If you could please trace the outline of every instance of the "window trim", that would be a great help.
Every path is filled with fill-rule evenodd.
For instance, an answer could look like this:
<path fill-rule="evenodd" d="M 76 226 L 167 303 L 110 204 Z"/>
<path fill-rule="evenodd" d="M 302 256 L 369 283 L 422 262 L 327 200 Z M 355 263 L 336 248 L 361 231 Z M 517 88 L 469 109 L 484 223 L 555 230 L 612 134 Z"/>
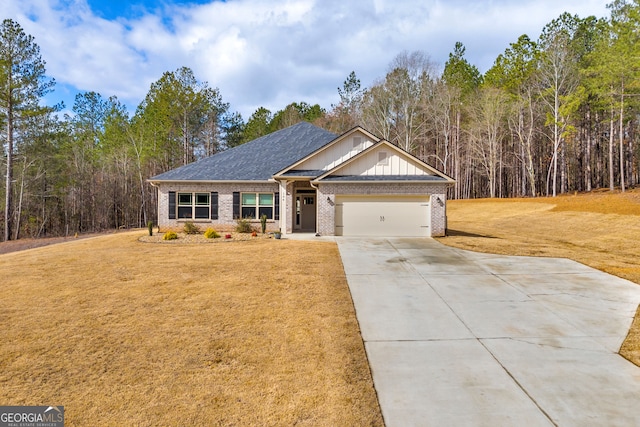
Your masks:
<path fill-rule="evenodd" d="M 211 219 L 211 192 L 194 191 L 190 192 L 186 191 L 176 192 L 176 220 L 194 220 L 199 221 Z M 181 208 L 190 208 L 190 216 L 181 216 Z M 189 194 L 190 203 L 181 202 L 181 196 L 185 196 Z M 207 203 L 198 203 L 198 198 L 206 197 Z M 206 215 L 202 214 L 198 215 L 198 211 L 204 211 L 206 208 Z"/>
<path fill-rule="evenodd" d="M 276 213 L 276 193 L 272 192 L 252 192 L 240 192 L 239 197 L 239 212 L 243 219 L 256 220 L 260 220 L 260 208 L 271 208 L 271 213 L 267 219 L 270 220 L 274 220 Z M 271 204 L 260 204 L 260 195 L 271 195 Z M 244 204 L 244 195 L 253 195 L 255 198 L 255 204 Z M 255 214 L 253 217 L 245 216 L 242 213 L 245 207 L 248 208 L 252 208 L 255 210 Z"/>

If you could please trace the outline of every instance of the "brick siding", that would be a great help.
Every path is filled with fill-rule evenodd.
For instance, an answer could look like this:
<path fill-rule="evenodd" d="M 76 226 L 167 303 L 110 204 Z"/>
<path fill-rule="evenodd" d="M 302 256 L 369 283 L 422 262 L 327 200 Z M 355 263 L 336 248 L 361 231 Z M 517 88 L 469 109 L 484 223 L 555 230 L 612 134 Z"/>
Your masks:
<path fill-rule="evenodd" d="M 181 229 L 186 221 L 191 221 L 203 229 L 207 227 L 212 227 L 217 230 L 232 230 L 237 224 L 233 216 L 233 192 L 271 192 L 275 193 L 279 191 L 279 187 L 277 183 L 217 184 L 202 184 L 194 183 L 174 184 L 158 184 L 158 224 L 161 230 L 174 229 L 176 230 Z M 199 192 L 203 193 L 218 192 L 218 220 L 202 219 L 168 219 L 168 200 L 170 191 L 181 192 Z M 279 221 L 269 220 L 267 226 L 267 231 L 274 231 L 280 228 Z M 261 224 L 259 220 L 251 220 L 259 230 Z"/>
<path fill-rule="evenodd" d="M 337 195 L 399 195 L 430 196 L 431 236 L 444 236 L 446 231 L 446 184 L 427 184 L 423 183 L 407 184 L 392 183 L 362 184 L 336 184 L 328 183 L 319 185 L 317 195 L 318 232 L 322 235 L 335 235 L 335 199 Z M 161 230 L 172 229 L 181 229 L 187 220 L 183 219 L 169 220 L 168 215 L 168 191 L 185 192 L 218 192 L 218 220 L 201 219 L 191 220 L 202 228 L 211 227 L 220 230 L 231 230 L 236 224 L 233 215 L 233 192 L 281 192 L 278 183 L 216 184 L 201 184 L 193 183 L 177 184 L 158 184 L 158 224 Z M 295 191 L 299 189 L 308 189 L 312 188 L 308 182 L 288 182 L 285 194 L 280 193 L 280 221 L 269 220 L 267 228 L 270 232 L 280 229 L 290 234 L 293 230 L 293 220 L 295 204 Z M 259 220 L 254 220 L 257 228 L 261 225 Z M 286 209 L 282 208 L 286 203 Z"/>
<path fill-rule="evenodd" d="M 432 237 L 445 235 L 446 229 L 446 184 L 426 184 L 422 183 L 408 184 L 388 183 L 390 184 L 323 184 L 319 186 L 318 196 L 319 234 L 324 235 L 335 235 L 335 197 L 341 195 L 395 195 L 430 196 L 431 222 L 430 232 Z"/>

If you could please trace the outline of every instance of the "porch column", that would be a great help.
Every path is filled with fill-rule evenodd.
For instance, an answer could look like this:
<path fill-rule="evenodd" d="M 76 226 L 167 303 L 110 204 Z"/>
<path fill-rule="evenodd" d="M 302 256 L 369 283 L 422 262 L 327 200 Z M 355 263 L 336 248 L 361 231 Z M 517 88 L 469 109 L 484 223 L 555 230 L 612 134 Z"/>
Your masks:
<path fill-rule="evenodd" d="M 287 192 L 287 185 L 289 181 L 285 180 L 279 180 L 279 190 L 280 206 L 279 225 L 282 235 L 287 235 L 287 220 L 288 216 L 287 211 L 287 199 L 288 201 Z"/>

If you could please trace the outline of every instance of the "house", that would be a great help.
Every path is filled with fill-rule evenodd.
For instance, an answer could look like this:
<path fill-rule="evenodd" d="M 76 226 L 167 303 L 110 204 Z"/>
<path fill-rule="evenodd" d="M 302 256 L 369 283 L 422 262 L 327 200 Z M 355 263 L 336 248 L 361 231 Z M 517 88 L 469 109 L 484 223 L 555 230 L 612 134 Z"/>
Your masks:
<path fill-rule="evenodd" d="M 446 191 L 455 181 L 407 152 L 358 126 L 339 136 L 305 122 L 303 122 L 236 147 L 148 179 L 158 190 L 158 224 L 161 229 L 180 228 L 185 221 L 192 221 L 201 226 L 222 229 L 234 227 L 238 218 L 247 218 L 259 227 L 261 215 L 267 215 L 269 230 L 281 229 L 283 234 L 302 232 L 323 235 L 362 236 L 444 236 L 446 225 Z"/>

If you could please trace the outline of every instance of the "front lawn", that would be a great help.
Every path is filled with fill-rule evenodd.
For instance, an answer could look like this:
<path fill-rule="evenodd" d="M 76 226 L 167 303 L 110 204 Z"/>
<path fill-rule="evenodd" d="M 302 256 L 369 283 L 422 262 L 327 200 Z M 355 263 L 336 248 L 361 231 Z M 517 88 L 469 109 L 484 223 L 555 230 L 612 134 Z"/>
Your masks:
<path fill-rule="evenodd" d="M 348 288 L 335 243 L 263 239 L 219 245 L 193 244 L 154 244 L 138 242 L 142 231 L 74 241 L 0 256 L 2 283 L 0 322 L 4 334 L 0 347 L 0 401 L 4 405 L 64 405 L 67 426 L 163 426 L 296 425 L 354 426 L 383 424 Z"/>

